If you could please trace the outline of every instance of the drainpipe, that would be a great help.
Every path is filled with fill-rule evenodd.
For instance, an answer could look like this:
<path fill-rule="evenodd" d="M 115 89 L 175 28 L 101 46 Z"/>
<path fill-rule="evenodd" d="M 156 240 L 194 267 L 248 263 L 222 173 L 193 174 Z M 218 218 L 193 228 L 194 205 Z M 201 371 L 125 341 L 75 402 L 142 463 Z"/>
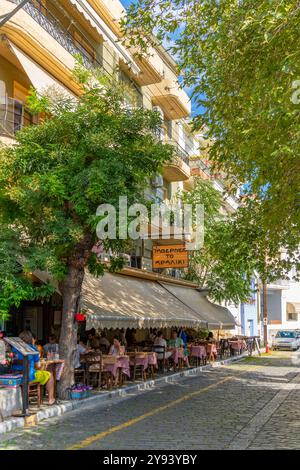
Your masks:
<path fill-rule="evenodd" d="M 263 330 L 264 346 L 266 346 L 268 341 L 268 322 L 267 303 L 267 285 L 265 281 L 263 283 Z"/>
<path fill-rule="evenodd" d="M 0 17 L 0 27 L 1 27 L 8 21 L 21 9 L 31 0 L 22 0 L 20 4 L 9 13 L 6 14 Z"/>

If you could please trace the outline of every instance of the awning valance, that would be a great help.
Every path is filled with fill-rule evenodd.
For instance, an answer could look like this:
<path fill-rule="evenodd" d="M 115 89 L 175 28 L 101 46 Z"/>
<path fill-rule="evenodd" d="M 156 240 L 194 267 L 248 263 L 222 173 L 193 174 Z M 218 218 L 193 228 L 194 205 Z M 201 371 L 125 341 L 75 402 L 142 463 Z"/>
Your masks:
<path fill-rule="evenodd" d="M 184 304 L 161 285 L 157 282 L 145 280 L 129 276 L 118 274 L 111 274 L 107 273 L 101 278 L 97 278 L 86 272 L 83 284 L 82 291 L 82 306 L 86 309 L 87 329 L 96 328 L 146 328 L 155 327 L 159 328 L 168 327 L 206 327 L 205 323 L 199 315 L 188 306 Z"/>
<path fill-rule="evenodd" d="M 207 325 L 209 329 L 234 329 L 236 324 L 234 317 L 227 308 L 214 304 L 207 299 L 206 293 L 196 289 L 167 283 L 162 283 L 165 289 L 166 289 L 178 299 L 198 314 Z"/>
<path fill-rule="evenodd" d="M 287 313 L 293 313 L 300 314 L 300 303 L 298 302 L 287 302 L 286 307 Z"/>
<path fill-rule="evenodd" d="M 76 97 L 66 87 L 44 70 L 26 54 L 14 44 L 10 42 L 11 49 L 14 53 L 25 72 L 33 86 L 39 93 L 43 93 L 50 88 L 58 91 L 68 97 L 73 99 Z"/>
<path fill-rule="evenodd" d="M 140 74 L 140 69 L 124 46 L 120 42 L 118 37 L 112 32 L 102 19 L 97 14 L 91 6 L 87 0 L 70 0 L 70 1 L 96 31 L 102 36 L 104 40 L 108 41 L 113 48 L 114 52 L 116 51 L 120 58 L 130 67 L 134 74 Z"/>

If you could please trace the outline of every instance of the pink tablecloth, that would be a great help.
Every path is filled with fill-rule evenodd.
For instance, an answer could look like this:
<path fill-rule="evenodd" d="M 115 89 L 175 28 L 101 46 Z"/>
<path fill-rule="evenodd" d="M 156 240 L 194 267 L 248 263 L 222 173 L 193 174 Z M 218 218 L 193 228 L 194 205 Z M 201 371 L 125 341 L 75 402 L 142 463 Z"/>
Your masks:
<path fill-rule="evenodd" d="M 143 365 L 145 371 L 148 367 L 149 362 L 148 359 L 148 355 L 146 355 L 142 357 L 136 357 L 138 358 L 131 357 L 130 360 L 130 366 L 134 366 L 136 364 L 138 366 Z"/>
<path fill-rule="evenodd" d="M 201 345 L 192 345 L 190 349 L 192 358 L 193 357 L 197 357 L 199 358 L 206 357 L 207 355 L 205 346 Z"/>
<path fill-rule="evenodd" d="M 184 349 L 182 348 L 177 348 L 172 352 L 172 356 L 171 356 L 175 364 L 177 365 L 179 361 L 179 359 L 183 359 L 187 363 L 188 357 L 184 355 Z"/>
<path fill-rule="evenodd" d="M 129 357 L 127 356 L 119 356 L 117 361 L 118 367 L 122 369 L 122 373 L 130 377 L 130 370 Z"/>
<path fill-rule="evenodd" d="M 229 341 L 229 344 L 232 349 L 238 351 L 242 349 L 246 349 L 246 344 L 244 340 L 238 340 L 236 341 Z"/>
<path fill-rule="evenodd" d="M 129 377 L 130 377 L 129 357 L 127 356 L 118 356 L 117 361 L 114 363 L 108 364 L 104 364 L 103 366 L 103 370 L 107 372 L 111 372 L 114 378 L 116 378 L 117 374 L 119 368 L 121 368 L 123 373 Z"/>
<path fill-rule="evenodd" d="M 207 354 L 212 354 L 210 353 L 217 354 L 217 349 L 215 344 L 213 343 L 208 343 L 206 347 L 207 350 Z"/>
<path fill-rule="evenodd" d="M 157 354 L 154 352 L 149 352 L 148 355 L 148 365 L 152 365 L 153 366 L 157 369 L 158 367 L 157 358 Z"/>

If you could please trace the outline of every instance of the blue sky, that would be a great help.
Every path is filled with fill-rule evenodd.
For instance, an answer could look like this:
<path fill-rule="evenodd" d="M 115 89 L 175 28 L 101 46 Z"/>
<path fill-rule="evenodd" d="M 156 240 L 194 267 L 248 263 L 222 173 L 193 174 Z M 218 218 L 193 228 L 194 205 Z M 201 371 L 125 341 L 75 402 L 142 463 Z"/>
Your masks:
<path fill-rule="evenodd" d="M 133 3 L 133 0 L 120 0 L 122 4 L 126 7 L 131 3 Z"/>

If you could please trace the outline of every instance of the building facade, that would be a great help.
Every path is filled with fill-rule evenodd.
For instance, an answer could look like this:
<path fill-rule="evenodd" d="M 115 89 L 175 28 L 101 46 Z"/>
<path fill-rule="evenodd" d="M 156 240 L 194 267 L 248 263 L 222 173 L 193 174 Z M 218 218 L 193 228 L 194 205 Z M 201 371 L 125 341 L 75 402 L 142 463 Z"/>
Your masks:
<path fill-rule="evenodd" d="M 162 47 L 152 48 L 148 57 L 141 58 L 134 49 L 129 50 L 122 44 L 122 33 L 119 23 L 125 13 L 122 4 L 117 0 L 30 0 L 27 4 L 7 20 L 0 30 L 0 141 L 4 144 L 10 145 L 14 143 L 15 133 L 24 126 L 38 124 L 39 116 L 32 114 L 27 107 L 26 102 L 31 86 L 41 93 L 51 87 L 76 97 L 80 94 L 80 88 L 72 76 L 72 71 L 76 63 L 76 57 L 80 56 L 83 63 L 87 68 L 100 67 L 103 73 L 109 76 L 117 73 L 120 81 L 125 82 L 131 89 L 129 105 L 142 107 L 155 110 L 160 114 L 162 123 L 161 130 L 157 138 L 174 146 L 175 152 L 173 160 L 164 166 L 162 174 L 150 181 L 147 196 L 154 202 L 171 202 L 179 191 L 190 190 L 193 186 L 193 175 L 200 176 L 201 161 L 199 139 L 190 133 L 189 119 L 191 112 L 191 105 L 189 97 L 179 85 L 176 64 L 173 59 Z M 152 255 L 153 241 L 148 239 L 137 241 L 131 252 L 123 254 L 127 262 L 124 274 L 151 281 L 169 279 L 180 285 L 195 288 L 195 284 L 181 280 L 182 271 L 170 269 L 152 270 Z M 61 298 L 54 296 L 50 303 L 40 304 L 30 302 L 24 303 L 22 312 L 15 311 L 18 330 L 30 325 L 39 338 L 44 338 L 50 327 L 54 332 L 59 329 L 60 322 Z M 13 11 L 22 0 L 2 0 L 0 4 L 0 18 Z M 109 261 L 110 253 L 98 252 L 99 257 Z M 174 237 L 171 243 L 178 244 L 183 241 Z M 217 181 L 213 183 L 222 191 L 222 183 Z M 155 244 L 162 244 L 167 241 L 159 239 Z M 229 201 L 229 206 L 236 201 Z M 124 96 L 125 104 L 128 97 Z"/>

